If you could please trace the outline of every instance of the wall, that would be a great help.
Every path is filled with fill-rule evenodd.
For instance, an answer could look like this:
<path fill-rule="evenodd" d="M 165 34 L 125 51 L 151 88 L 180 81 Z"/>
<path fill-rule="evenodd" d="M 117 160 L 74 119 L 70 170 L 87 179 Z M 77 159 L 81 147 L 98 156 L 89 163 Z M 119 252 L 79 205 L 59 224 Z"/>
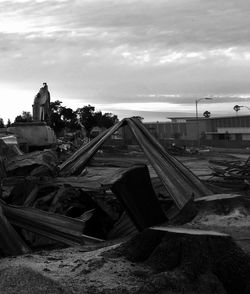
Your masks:
<path fill-rule="evenodd" d="M 187 133 L 186 138 L 188 140 L 197 140 L 197 121 L 195 120 L 189 120 L 191 121 L 187 121 L 186 124 Z M 201 136 L 201 134 L 207 131 L 208 127 L 208 120 L 206 119 L 200 119 L 199 122 L 199 136 Z"/>

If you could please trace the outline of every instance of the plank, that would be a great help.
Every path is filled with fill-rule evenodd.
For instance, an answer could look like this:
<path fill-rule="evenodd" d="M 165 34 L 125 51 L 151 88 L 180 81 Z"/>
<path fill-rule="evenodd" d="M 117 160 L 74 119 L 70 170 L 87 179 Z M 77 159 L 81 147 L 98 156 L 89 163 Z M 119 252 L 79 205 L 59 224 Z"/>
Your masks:
<path fill-rule="evenodd" d="M 178 234 L 199 235 L 218 236 L 224 237 L 228 237 L 229 235 L 222 233 L 208 230 L 192 229 L 183 227 L 171 226 L 154 226 L 149 228 L 152 230 L 154 230 L 166 232 Z"/>

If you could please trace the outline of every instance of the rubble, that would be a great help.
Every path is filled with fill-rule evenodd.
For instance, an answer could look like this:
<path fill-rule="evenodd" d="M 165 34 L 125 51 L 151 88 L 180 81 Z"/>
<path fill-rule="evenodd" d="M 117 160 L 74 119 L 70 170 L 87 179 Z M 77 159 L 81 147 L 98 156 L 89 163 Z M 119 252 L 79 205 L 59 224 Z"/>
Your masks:
<path fill-rule="evenodd" d="M 89 242 L 94 243 L 104 241 L 93 237 L 86 236 L 82 233 L 84 229 L 86 220 L 67 217 L 59 214 L 50 213 L 30 207 L 20 207 L 1 203 L 1 206 L 9 222 L 15 226 L 26 230 L 52 239 L 68 245 L 75 245 L 84 244 Z"/>
<path fill-rule="evenodd" d="M 51 150 L 38 151 L 19 155 L 11 153 L 7 156 L 1 156 L 0 174 L 2 191 L 0 203 L 0 232 L 2 241 L 0 251 L 1 256 L 21 255 L 49 245 L 62 246 L 78 246 L 83 249 L 107 247 L 108 242 L 121 243 L 118 247 L 104 254 L 114 259 L 122 256 L 135 263 L 140 262 L 146 267 L 144 284 L 136 287 L 133 293 L 159 293 L 163 290 L 182 294 L 186 290 L 192 293 L 237 293 L 237 289 L 244 294 L 250 286 L 247 278 L 250 268 L 249 255 L 238 246 L 239 242 L 236 230 L 223 227 L 211 222 L 212 219 L 228 219 L 235 214 L 235 209 L 246 216 L 250 214 L 248 198 L 237 194 L 214 195 L 210 188 L 177 159 L 169 154 L 146 129 L 141 122 L 134 118 L 123 120 L 80 148 L 64 161 L 59 163 L 56 152 Z M 123 126 L 129 126 L 141 149 L 133 159 L 123 158 L 105 158 L 103 145 L 113 133 Z M 224 163 L 225 167 L 222 178 L 235 175 L 231 170 L 240 170 L 239 180 L 248 181 L 248 160 L 244 163 L 240 162 Z M 233 283 L 241 283 L 236 290 Z M 250 225 L 250 221 L 245 217 L 245 223 Z M 229 269 L 232 262 L 233 268 Z"/>
<path fill-rule="evenodd" d="M 240 190 L 245 190 L 249 189 L 250 181 L 250 157 L 246 160 L 212 160 L 208 161 L 212 164 L 211 168 L 212 172 L 211 176 L 208 181 L 213 184 L 220 187 L 227 189 L 235 190 L 239 191 Z"/>
<path fill-rule="evenodd" d="M 181 209 L 194 197 L 199 197 L 211 194 L 211 191 L 189 170 L 179 161 L 175 158 L 169 155 L 156 139 L 149 132 L 138 119 L 132 118 L 128 119 L 125 119 L 118 123 L 95 138 L 88 144 L 82 147 L 67 160 L 59 166 L 61 174 L 65 175 L 80 174 L 86 165 L 106 140 L 119 128 L 125 125 L 129 126 L 139 145 L 156 172 L 158 176 L 178 207 Z"/>
<path fill-rule="evenodd" d="M 8 176 L 17 176 L 22 175 L 20 176 L 34 175 L 45 174 L 49 176 L 53 176 L 56 172 L 57 164 L 58 164 L 57 157 L 54 151 L 50 150 L 46 150 L 42 151 L 37 151 L 20 155 L 14 156 L 9 158 L 5 161 L 5 165 L 6 171 Z"/>
<path fill-rule="evenodd" d="M 161 209 L 151 184 L 146 166 L 137 166 L 130 168 L 115 168 L 104 177 L 81 175 L 77 177 L 58 177 L 56 158 L 52 150 L 44 150 L 21 155 L 19 157 L 13 156 L 5 160 L 6 177 L 2 181 L 4 187 L 12 187 L 10 194 L 5 192 L 0 205 L 9 221 L 16 227 L 22 228 L 21 236 L 32 246 L 36 244 L 34 236 L 26 233 L 28 231 L 65 244 L 70 245 L 92 243 L 100 241 L 108 236 L 115 222 L 119 221 L 122 211 L 114 218 L 110 217 L 108 211 L 110 211 L 109 207 L 103 203 L 99 206 L 100 200 L 100 195 L 112 190 L 121 202 L 120 207 L 121 205 L 131 218 L 137 229 L 142 230 L 149 225 L 153 225 L 165 221 L 166 219 L 165 215 Z M 142 196 L 151 206 L 145 205 L 144 213 L 140 216 L 140 209 Z M 138 188 L 137 192 L 133 194 L 133 182 L 137 180 Z M 44 167 L 47 168 L 47 173 L 34 172 Z M 130 202 L 126 203 L 126 198 L 131 194 L 132 197 Z M 137 209 L 132 208 L 133 202 L 137 205 Z M 125 178 L 126 184 L 122 183 Z"/>
<path fill-rule="evenodd" d="M 152 231 L 147 231 L 136 236 L 118 249 L 119 254 L 125 254 L 130 260 L 143 262 L 151 268 L 151 274 L 137 293 L 161 293 L 161 291 L 180 293 L 248 293 L 249 289 L 249 284 L 250 256 L 243 252 L 230 237 L 222 234 L 218 235 L 204 233 L 196 235 L 194 232 L 184 233 L 183 228 L 182 231 L 172 230 L 172 232 Z M 146 248 L 143 244 L 147 244 Z"/>
<path fill-rule="evenodd" d="M 25 243 L 20 237 L 11 225 L 5 215 L 2 208 L 0 206 L 0 233 L 1 237 L 0 248 L 0 257 L 6 255 L 15 255 L 28 253 L 30 251 L 29 248 Z"/>

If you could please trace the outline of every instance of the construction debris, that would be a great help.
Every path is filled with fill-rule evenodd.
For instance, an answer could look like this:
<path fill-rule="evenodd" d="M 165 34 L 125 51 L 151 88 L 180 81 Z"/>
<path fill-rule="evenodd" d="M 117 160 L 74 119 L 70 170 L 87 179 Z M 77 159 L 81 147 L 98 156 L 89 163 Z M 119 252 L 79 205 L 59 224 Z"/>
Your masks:
<path fill-rule="evenodd" d="M 210 190 L 202 184 L 200 180 L 178 160 L 168 154 L 160 144 L 150 133 L 138 119 L 132 118 L 123 120 L 108 130 L 107 130 L 81 148 L 62 164 L 60 166 L 60 173 L 63 175 L 79 175 L 86 166 L 86 165 L 106 140 L 121 127 L 126 125 L 130 128 L 143 152 L 155 170 L 160 179 L 179 209 L 183 208 L 192 198 L 199 197 L 211 194 Z"/>
<path fill-rule="evenodd" d="M 1 238 L 0 247 L 0 258 L 1 256 L 10 255 L 16 255 L 28 253 L 30 251 L 28 247 L 25 243 L 20 237 L 11 225 L 7 219 L 4 213 L 2 208 L 0 206 L 0 234 Z"/>
<path fill-rule="evenodd" d="M 124 206 L 128 214 L 135 225 L 139 231 L 141 231 L 155 224 L 159 224 L 168 221 L 157 199 L 151 183 L 147 167 L 145 166 L 132 169 L 125 173 L 123 177 L 116 181 L 111 189 L 114 193 L 120 199 Z"/>
<path fill-rule="evenodd" d="M 167 217 L 162 208 L 152 185 L 148 169 L 144 162 L 133 166 L 106 168 L 86 166 L 109 136 L 110 136 L 119 128 L 125 125 L 130 127 L 147 159 L 152 166 L 179 209 L 183 208 L 194 196 L 199 197 L 205 196 L 211 193 L 200 181 L 200 180 L 178 161 L 167 153 L 138 120 L 132 118 L 123 120 L 79 149 L 68 159 L 59 166 L 55 152 L 49 150 L 32 152 L 27 154 L 13 155 L 5 158 L 2 176 L 3 195 L 0 205 L 9 222 L 16 227 L 21 228 L 21 236 L 31 247 L 38 243 L 37 234 L 68 245 L 98 242 L 121 233 L 120 237 L 141 231 L 151 226 L 158 225 L 167 221 Z"/>
<path fill-rule="evenodd" d="M 220 187 L 227 189 L 235 190 L 237 191 L 249 189 L 250 185 L 250 156 L 246 161 L 241 160 L 229 160 L 231 161 L 223 160 L 212 160 L 208 161 L 213 165 L 210 167 L 212 171 L 211 177 L 208 180 L 208 182 Z"/>
<path fill-rule="evenodd" d="M 138 261 L 142 262 L 152 269 L 151 275 L 149 275 L 144 284 L 137 293 L 160 293 L 164 291 L 168 293 L 248 293 L 250 284 L 248 279 L 250 272 L 250 256 L 243 252 L 229 236 L 221 234 L 214 235 L 195 231 L 173 229 L 164 231 L 148 230 L 136 236 L 117 249 L 118 252 L 133 261 Z"/>
<path fill-rule="evenodd" d="M 42 151 L 38 151 L 24 154 L 11 157 L 7 160 L 5 162 L 6 171 L 8 176 L 15 176 L 40 175 L 41 171 L 46 175 L 51 176 L 56 173 L 56 169 L 58 163 L 56 153 L 51 150 L 46 150 Z M 43 168 L 43 170 L 40 169 Z"/>
<path fill-rule="evenodd" d="M 177 159 L 169 154 L 147 130 L 139 120 L 131 118 L 121 121 L 83 146 L 60 164 L 55 152 L 50 150 L 32 152 L 28 154 L 12 154 L 6 157 L 2 156 L 0 163 L 1 194 L 0 207 L 0 233 L 1 237 L 0 256 L 19 255 L 50 245 L 57 247 L 78 245 L 82 248 L 99 248 L 111 241 L 120 242 L 125 236 L 128 240 L 109 252 L 113 259 L 122 255 L 133 262 L 138 261 L 147 268 L 143 285 L 132 293 L 159 293 L 165 291 L 180 293 L 249 293 L 250 257 L 237 244 L 243 248 L 239 235 L 239 228 L 232 225 L 231 221 L 249 224 L 250 205 L 247 197 L 239 194 L 213 194 L 205 184 Z M 112 153 L 114 149 L 103 146 L 113 133 L 125 126 L 129 128 L 137 141 L 140 149 L 133 147 L 129 152 L 136 152 L 133 158 L 124 158 L 122 152 L 118 158 L 105 157 L 105 149 Z M 238 162 L 210 161 L 225 168 L 213 168 L 214 176 L 224 180 L 229 177 L 231 184 L 234 178 L 247 185 L 249 178 L 249 161 Z M 88 269 L 78 271 L 76 275 L 89 274 Z M 227 222 L 230 226 L 221 227 L 217 220 Z M 73 266 L 72 273 L 81 267 L 81 263 Z M 105 255 L 97 262 L 104 263 Z"/>
<path fill-rule="evenodd" d="M 13 225 L 38 234 L 52 239 L 63 243 L 69 245 L 74 245 L 93 243 L 104 241 L 102 240 L 88 236 L 87 236 L 82 233 L 84 229 L 86 220 L 66 217 L 62 215 L 58 214 L 50 213 L 40 210 L 28 207 L 22 207 L 12 206 L 1 203 L 1 206 L 7 218 L 10 222 Z"/>
<path fill-rule="evenodd" d="M 17 137 L 14 135 L 7 135 L 5 136 L 1 136 L 0 139 L 0 155 L 5 159 L 12 157 L 16 155 L 21 155 L 24 153 L 19 149 L 18 144 Z"/>

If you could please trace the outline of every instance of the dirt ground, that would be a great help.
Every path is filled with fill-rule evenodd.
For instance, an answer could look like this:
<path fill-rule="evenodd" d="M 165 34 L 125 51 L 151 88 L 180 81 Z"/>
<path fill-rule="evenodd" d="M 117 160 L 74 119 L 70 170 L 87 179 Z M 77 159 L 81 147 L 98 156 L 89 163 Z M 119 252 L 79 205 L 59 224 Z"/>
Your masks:
<path fill-rule="evenodd" d="M 145 266 L 130 262 L 124 258 L 119 257 L 109 258 L 102 256 L 103 253 L 119 245 L 115 245 L 92 251 L 86 253 L 82 247 L 73 247 L 64 249 L 49 251 L 42 251 L 17 257 L 11 257 L 2 259 L 0 266 L 0 272 L 4 269 L 8 268 L 12 269 L 9 275 L 15 275 L 15 279 L 19 280 L 21 276 L 19 272 L 12 271 L 17 268 L 31 269 L 29 277 L 31 282 L 37 273 L 41 273 L 45 277 L 41 284 L 46 284 L 46 278 L 56 281 L 66 293 L 134 293 L 143 283 L 143 273 L 146 271 Z M 5 283 L 2 279 L 0 282 L 0 293 L 20 293 L 18 289 L 18 285 L 14 285 L 10 283 Z M 23 293 L 37 293 L 34 288 L 27 292 L 20 292 Z M 16 288 L 14 292 L 9 291 L 12 288 Z M 26 287 L 29 287 L 27 282 Z"/>
<path fill-rule="evenodd" d="M 136 293 L 145 282 L 149 272 L 149 268 L 143 264 L 139 263 L 134 263 L 123 257 L 113 256 L 104 253 L 117 247 L 119 243 L 118 244 L 90 251 L 83 247 L 73 247 L 55 250 L 39 251 L 21 256 L 5 258 L 1 259 L 0 268 L 0 294 L 18 293 L 22 294 L 27 293 L 105 293 L 109 294 L 118 293 Z M 216 214 L 213 210 L 204 215 L 199 215 L 189 224 L 195 228 L 210 229 L 231 234 L 238 243 L 246 252 L 250 253 L 250 215 L 247 210 L 238 206 L 234 209 L 231 209 L 227 215 Z M 197 157 L 180 157 L 179 159 L 197 175 L 203 179 L 206 179 L 210 173 L 208 160 L 213 157 L 204 155 Z M 214 155 L 213 158 L 221 159 L 221 155 Z M 227 157 L 231 160 L 231 156 Z"/>

